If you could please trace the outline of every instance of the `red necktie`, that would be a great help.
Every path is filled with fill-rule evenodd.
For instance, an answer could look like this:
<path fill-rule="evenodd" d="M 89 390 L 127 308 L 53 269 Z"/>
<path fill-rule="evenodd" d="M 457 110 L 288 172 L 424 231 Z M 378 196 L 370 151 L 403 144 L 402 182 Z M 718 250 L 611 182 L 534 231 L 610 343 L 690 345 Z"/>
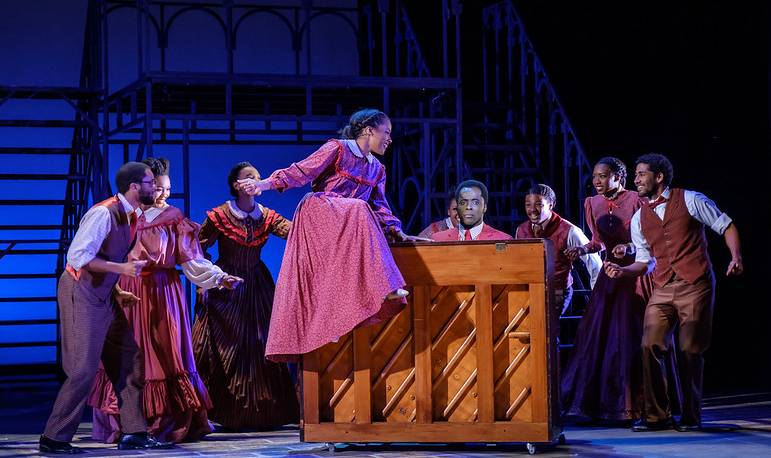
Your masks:
<path fill-rule="evenodd" d="M 136 233 L 137 223 L 137 217 L 136 212 L 132 212 L 129 216 L 130 228 L 130 239 L 133 241 L 135 237 Z"/>
<path fill-rule="evenodd" d="M 662 195 L 660 195 L 657 199 L 652 202 L 647 203 L 652 210 L 654 209 L 658 206 L 667 202 L 667 199 Z"/>
<path fill-rule="evenodd" d="M 464 241 L 469 241 L 473 240 L 471 236 L 470 230 L 468 229 L 467 228 L 464 232 Z"/>
<path fill-rule="evenodd" d="M 538 224 L 532 224 L 532 229 L 533 233 L 536 238 L 541 238 L 542 232 L 543 230 L 542 225 Z"/>

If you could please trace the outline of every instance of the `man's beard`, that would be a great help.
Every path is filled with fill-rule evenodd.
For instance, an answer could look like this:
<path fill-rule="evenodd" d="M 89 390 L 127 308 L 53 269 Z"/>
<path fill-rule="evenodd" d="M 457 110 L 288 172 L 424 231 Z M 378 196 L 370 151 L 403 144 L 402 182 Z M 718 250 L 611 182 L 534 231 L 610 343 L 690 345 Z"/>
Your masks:
<path fill-rule="evenodd" d="M 138 196 L 139 200 L 140 203 L 144 205 L 153 205 L 155 204 L 154 193 L 144 193 L 140 192 Z"/>

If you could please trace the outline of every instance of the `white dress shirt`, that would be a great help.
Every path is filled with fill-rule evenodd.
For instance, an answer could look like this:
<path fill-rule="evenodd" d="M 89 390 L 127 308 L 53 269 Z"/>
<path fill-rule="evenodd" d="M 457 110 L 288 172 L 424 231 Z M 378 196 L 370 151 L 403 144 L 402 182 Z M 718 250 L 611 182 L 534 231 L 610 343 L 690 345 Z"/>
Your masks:
<path fill-rule="evenodd" d="M 602 267 L 602 262 L 598 253 L 588 253 L 579 257 L 585 265 L 590 276 L 590 283 L 592 288 L 593 288 Z M 571 225 L 566 242 L 567 247 L 570 248 L 582 247 L 590 242 L 589 240 L 580 228 L 574 225 Z"/>
<path fill-rule="evenodd" d="M 223 278 L 228 275 L 212 262 L 202 256 L 200 256 L 180 264 L 183 274 L 194 284 L 204 290 L 219 287 Z M 152 207 L 143 212 L 141 208 L 136 211 L 139 216 L 144 215 L 146 223 L 150 223 L 158 217 L 168 206 L 168 204 L 162 208 Z"/>
<path fill-rule="evenodd" d="M 718 209 L 715 203 L 701 193 L 684 189 L 684 198 L 687 209 L 691 216 L 717 233 L 722 235 L 731 223 L 732 219 Z M 642 233 L 640 212 L 639 208 L 633 216 L 631 222 L 631 236 L 636 249 L 635 261 L 649 265 L 649 271 L 652 262 L 656 262 L 650 253 L 650 246 Z M 656 215 L 663 220 L 667 204 L 671 196 L 671 191 L 668 186 L 661 194 L 667 201 L 658 205 L 653 209 Z"/>
<path fill-rule="evenodd" d="M 79 270 L 95 258 L 111 229 L 111 219 L 109 209 L 105 206 L 98 205 L 91 208 L 85 213 L 80 222 L 79 227 L 71 243 L 67 253 L 67 262 L 75 271 Z M 132 206 L 120 192 L 117 196 L 128 216 L 135 210 Z"/>
<path fill-rule="evenodd" d="M 484 223 L 482 221 L 480 224 L 469 229 L 472 240 L 477 240 L 477 238 L 482 231 L 484 227 Z M 459 224 L 458 229 L 459 227 L 459 241 L 465 241 L 465 234 L 466 230 L 462 224 Z M 453 227 L 450 223 L 448 228 L 452 229 Z"/>

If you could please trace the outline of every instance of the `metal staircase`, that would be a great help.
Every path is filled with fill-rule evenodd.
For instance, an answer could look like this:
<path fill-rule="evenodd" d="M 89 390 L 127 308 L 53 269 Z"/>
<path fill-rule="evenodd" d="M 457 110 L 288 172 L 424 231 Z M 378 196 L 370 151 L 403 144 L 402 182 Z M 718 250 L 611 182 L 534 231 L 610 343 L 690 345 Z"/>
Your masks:
<path fill-rule="evenodd" d="M 68 87 L 0 87 L 0 131 L 2 135 L 0 178 L 4 190 L 0 204 L 3 222 L 0 226 L 0 326 L 3 336 L 0 341 L 4 375 L 37 373 L 54 374 L 58 359 L 58 309 L 56 305 L 56 279 L 63 270 L 66 252 L 80 217 L 88 206 L 89 170 L 91 155 L 89 138 L 95 125 L 95 103 L 98 97 L 98 91 Z M 20 118 L 19 112 L 51 113 L 55 105 L 62 116 L 51 116 L 38 119 Z M 51 137 L 65 138 L 71 136 L 69 143 L 53 148 Z"/>

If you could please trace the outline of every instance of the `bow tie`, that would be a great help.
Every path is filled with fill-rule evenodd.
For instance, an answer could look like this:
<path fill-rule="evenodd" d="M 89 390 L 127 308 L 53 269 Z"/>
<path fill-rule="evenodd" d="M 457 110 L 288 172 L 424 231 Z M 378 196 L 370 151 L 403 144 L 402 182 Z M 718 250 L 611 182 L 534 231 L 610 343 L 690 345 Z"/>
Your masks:
<path fill-rule="evenodd" d="M 648 204 L 651 209 L 655 209 L 658 206 L 667 202 L 667 199 L 662 195 L 661 194 L 658 198 L 653 201 L 648 203 Z"/>

